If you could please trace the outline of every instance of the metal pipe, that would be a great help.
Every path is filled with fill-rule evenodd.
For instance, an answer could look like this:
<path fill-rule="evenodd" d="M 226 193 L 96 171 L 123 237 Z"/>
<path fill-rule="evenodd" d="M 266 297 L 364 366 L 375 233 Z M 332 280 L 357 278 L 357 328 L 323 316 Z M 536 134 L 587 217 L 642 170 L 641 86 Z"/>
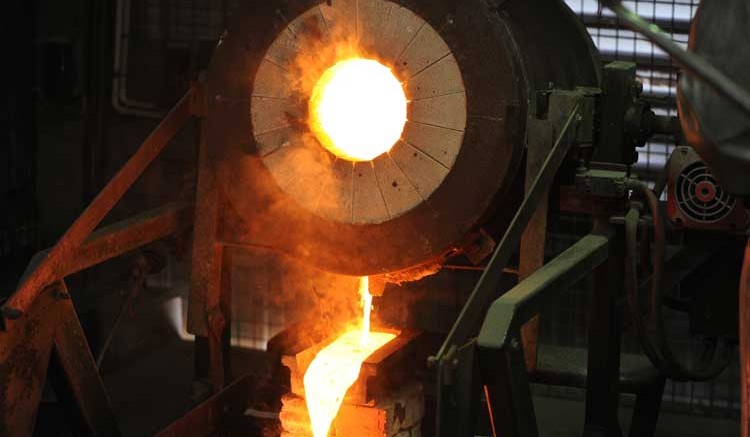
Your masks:
<path fill-rule="evenodd" d="M 663 284 L 666 247 L 665 229 L 662 215 L 659 211 L 659 203 L 654 193 L 641 181 L 629 181 L 629 188 L 639 191 L 644 197 L 652 215 L 654 234 L 654 270 L 651 283 L 648 320 L 642 318 L 638 284 L 637 265 L 638 256 L 637 245 L 637 230 L 639 222 L 639 211 L 632 207 L 626 218 L 626 286 L 628 290 L 628 305 L 639 340 L 644 352 L 656 368 L 669 378 L 680 381 L 703 381 L 715 378 L 726 368 L 732 357 L 731 349 L 725 345 L 719 348 L 717 340 L 708 345 L 696 368 L 690 369 L 678 360 L 666 338 L 662 309 L 664 288 Z"/>
<path fill-rule="evenodd" d="M 750 93 L 704 59 L 697 55 L 684 50 L 678 45 L 656 25 L 648 22 L 634 12 L 624 6 L 620 0 L 602 0 L 603 4 L 615 12 L 617 16 L 634 30 L 644 36 L 671 56 L 683 68 L 705 82 L 717 92 L 738 105 L 746 114 L 750 115 Z"/>
<path fill-rule="evenodd" d="M 131 5 L 130 0 L 118 0 L 117 3 L 116 13 L 113 70 L 111 101 L 112 106 L 119 114 L 126 115 L 139 116 L 149 118 L 161 118 L 164 114 L 160 111 L 156 109 L 158 107 L 153 103 L 134 100 L 129 98 L 127 94 L 127 63 L 129 43 L 129 37 L 130 13 Z"/>

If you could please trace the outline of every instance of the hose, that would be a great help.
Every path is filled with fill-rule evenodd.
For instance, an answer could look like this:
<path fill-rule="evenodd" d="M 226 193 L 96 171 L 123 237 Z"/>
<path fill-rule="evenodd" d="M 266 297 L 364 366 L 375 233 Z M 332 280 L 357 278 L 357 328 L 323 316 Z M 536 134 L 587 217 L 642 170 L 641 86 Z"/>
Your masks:
<path fill-rule="evenodd" d="M 640 193 L 646 201 L 652 217 L 654 233 L 653 275 L 649 292 L 648 306 L 649 310 L 647 319 L 643 318 L 637 269 L 638 261 L 638 231 L 640 211 L 638 206 L 632 207 L 626 216 L 625 225 L 626 253 L 625 262 L 628 305 L 635 330 L 643 351 L 658 370 L 671 379 L 679 381 L 703 381 L 715 378 L 728 366 L 732 357 L 732 349 L 725 344 L 719 349 L 717 339 L 708 340 L 704 352 L 694 369 L 689 368 L 676 358 L 666 338 L 662 309 L 664 299 L 663 290 L 664 267 L 666 255 L 666 241 L 664 221 L 659 209 L 658 199 L 644 182 L 630 180 L 629 188 Z"/>

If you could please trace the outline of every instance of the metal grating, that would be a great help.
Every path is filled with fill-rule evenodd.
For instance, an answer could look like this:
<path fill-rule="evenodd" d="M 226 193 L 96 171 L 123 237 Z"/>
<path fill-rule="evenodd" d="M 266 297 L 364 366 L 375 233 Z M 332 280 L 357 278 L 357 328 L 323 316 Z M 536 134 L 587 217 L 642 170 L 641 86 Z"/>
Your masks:
<path fill-rule="evenodd" d="M 676 116 L 676 90 L 678 70 L 665 53 L 641 36 L 625 28 L 610 11 L 600 8 L 598 0 L 564 0 L 584 22 L 605 63 L 617 60 L 636 62 L 638 78 L 644 84 L 644 96 L 657 114 Z M 739 416 L 740 402 L 738 364 L 733 362 L 726 371 L 713 381 L 701 383 L 667 381 L 663 402 L 663 409 L 694 415 L 735 418 Z M 590 290 L 584 282 L 578 290 L 572 290 L 545 313 L 543 341 L 553 345 L 578 348 L 583 347 L 582 340 L 586 338 L 586 312 Z M 701 0 L 637 0 L 623 3 L 646 19 L 657 24 L 683 47 L 687 46 L 691 21 Z M 653 181 L 664 166 L 675 145 L 674 138 L 662 136 L 651 140 L 640 153 L 639 160 L 632 170 L 647 181 Z M 686 314 L 666 310 L 668 330 L 674 336 L 669 339 L 677 351 L 697 357 L 701 348 L 689 335 L 689 322 Z M 552 252 L 558 253 L 573 241 L 564 241 L 579 232 L 587 232 L 588 224 L 574 220 L 571 229 L 559 229 L 565 236 L 559 235 L 551 245 Z M 622 353 L 635 355 L 639 354 L 639 347 L 635 339 L 625 336 Z"/>
<path fill-rule="evenodd" d="M 565 0 L 571 9 L 579 15 L 589 31 L 605 63 L 617 60 L 636 62 L 638 69 L 638 77 L 644 86 L 644 96 L 658 115 L 677 115 L 676 106 L 676 88 L 678 71 L 666 54 L 643 37 L 622 26 L 612 12 L 601 8 L 598 0 Z M 623 3 L 646 19 L 657 24 L 683 47 L 687 46 L 690 25 L 700 0 L 637 0 Z M 638 175 L 649 181 L 653 181 L 664 166 L 675 145 L 673 138 L 661 136 L 650 141 L 640 153 L 640 159 L 633 169 Z"/>
<path fill-rule="evenodd" d="M 132 6 L 134 15 L 131 22 L 131 29 L 149 36 L 150 39 L 166 41 L 167 45 L 190 45 L 202 41 L 215 42 L 225 27 L 227 18 L 237 5 L 237 0 L 171 0 L 167 1 L 155 0 L 133 0 Z"/>
<path fill-rule="evenodd" d="M 175 100 L 185 92 L 188 80 L 195 80 L 208 63 L 214 46 L 239 0 L 118 0 L 129 14 L 126 20 L 128 24 L 120 38 L 127 39 L 127 68 L 121 74 L 127 81 L 127 95 L 136 103 L 152 105 L 165 109 L 171 107 Z"/>

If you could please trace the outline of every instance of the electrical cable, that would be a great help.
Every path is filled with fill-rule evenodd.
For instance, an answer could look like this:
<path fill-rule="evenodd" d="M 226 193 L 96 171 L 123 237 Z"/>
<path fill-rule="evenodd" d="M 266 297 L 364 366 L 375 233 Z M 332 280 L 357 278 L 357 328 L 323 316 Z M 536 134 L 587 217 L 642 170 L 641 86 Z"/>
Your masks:
<path fill-rule="evenodd" d="M 722 348 L 718 347 L 719 340 L 714 339 L 708 340 L 704 351 L 695 368 L 689 368 L 676 358 L 666 338 L 662 308 L 664 297 L 662 288 L 666 249 L 666 241 L 663 217 L 660 213 L 658 199 L 644 182 L 630 180 L 629 188 L 639 192 L 645 199 L 652 216 L 654 235 L 653 273 L 648 302 L 649 309 L 647 319 L 643 318 L 638 282 L 638 230 L 641 210 L 636 206 L 632 207 L 628 213 L 625 220 L 626 248 L 626 284 L 629 309 L 637 335 L 644 352 L 656 368 L 666 376 L 676 381 L 703 381 L 715 378 L 728 366 L 732 357 L 732 349 L 722 340 Z"/>

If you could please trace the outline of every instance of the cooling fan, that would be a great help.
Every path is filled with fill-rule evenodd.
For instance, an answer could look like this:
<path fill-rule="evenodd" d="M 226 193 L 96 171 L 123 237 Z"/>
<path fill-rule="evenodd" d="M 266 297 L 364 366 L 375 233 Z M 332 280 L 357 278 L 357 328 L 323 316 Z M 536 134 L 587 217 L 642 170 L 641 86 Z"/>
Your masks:
<path fill-rule="evenodd" d="M 668 183 L 668 195 L 667 210 L 669 218 L 674 225 L 682 228 L 724 231 L 735 231 L 745 229 L 748 221 L 747 212 L 739 201 L 723 188 L 704 161 L 690 147 L 677 147 L 669 160 Z"/>

